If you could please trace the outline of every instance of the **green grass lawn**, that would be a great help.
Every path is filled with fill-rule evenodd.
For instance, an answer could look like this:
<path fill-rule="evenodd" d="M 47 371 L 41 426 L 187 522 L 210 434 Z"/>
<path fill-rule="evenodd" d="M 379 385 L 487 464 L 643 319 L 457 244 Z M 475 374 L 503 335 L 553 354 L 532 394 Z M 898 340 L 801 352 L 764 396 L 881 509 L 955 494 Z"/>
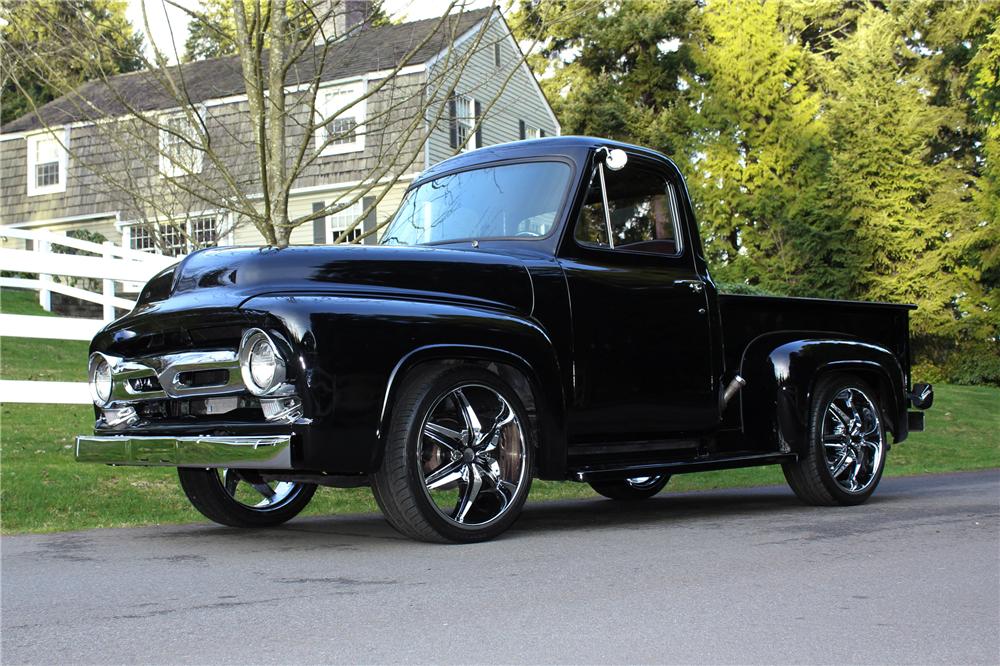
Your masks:
<path fill-rule="evenodd" d="M 178 485 L 173 468 L 127 468 L 77 464 L 73 459 L 73 436 L 91 431 L 94 411 L 88 406 L 10 404 L 0 407 L 0 527 L 4 533 L 60 531 L 74 529 L 198 521 L 203 519 L 188 503 Z M 936 404 L 927 415 L 928 432 L 916 433 L 889 453 L 886 474 L 891 476 L 1000 467 L 1000 388 L 943 385 L 936 388 Z M 7 339 L 0 339 L 0 377 L 7 379 L 85 380 L 87 343 Z M 753 486 L 785 483 L 778 467 L 764 467 L 680 475 L 671 480 L 667 491 Z M 304 514 L 313 515 L 378 511 L 369 490 L 321 488 Z M 530 500 L 538 500 L 597 497 L 587 484 L 535 481 Z M 0 296 L 3 311 L 37 315 L 38 305 L 13 291 L 3 290 Z"/>
<path fill-rule="evenodd" d="M 44 381 L 86 381 L 89 342 L 25 338 L 7 338 L 0 339 L 0 377 L 7 379 L 18 379 Z M 0 312 L 7 314 L 20 314 L 46 316 L 52 315 L 39 307 L 37 292 L 17 289 L 0 289 Z"/>

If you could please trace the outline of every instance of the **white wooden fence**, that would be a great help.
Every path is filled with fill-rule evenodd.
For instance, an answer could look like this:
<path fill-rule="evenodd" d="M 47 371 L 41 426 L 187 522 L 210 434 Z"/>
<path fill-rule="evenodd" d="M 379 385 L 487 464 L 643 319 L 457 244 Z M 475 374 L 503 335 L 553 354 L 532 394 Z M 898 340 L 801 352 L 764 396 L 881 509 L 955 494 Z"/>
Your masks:
<path fill-rule="evenodd" d="M 106 323 L 115 319 L 115 308 L 131 310 L 135 301 L 116 296 L 116 282 L 135 290 L 162 269 L 177 261 L 180 257 L 170 257 L 123 248 L 111 242 L 99 244 L 45 231 L 36 231 L 0 226 L 0 239 L 20 239 L 34 241 L 34 250 L 0 248 L 0 270 L 36 274 L 37 278 L 0 277 L 0 288 L 14 288 L 38 290 L 41 308 L 51 312 L 51 294 L 56 293 L 103 305 L 103 317 L 99 319 L 0 314 L 0 338 L 15 337 L 89 341 Z M 0 380 L 0 402 L 90 404 L 86 382 L 48 382 Z M 102 287 L 100 293 L 54 281 L 55 276 L 100 279 Z M 52 246 L 68 247 L 87 252 L 94 256 L 53 253 Z"/>

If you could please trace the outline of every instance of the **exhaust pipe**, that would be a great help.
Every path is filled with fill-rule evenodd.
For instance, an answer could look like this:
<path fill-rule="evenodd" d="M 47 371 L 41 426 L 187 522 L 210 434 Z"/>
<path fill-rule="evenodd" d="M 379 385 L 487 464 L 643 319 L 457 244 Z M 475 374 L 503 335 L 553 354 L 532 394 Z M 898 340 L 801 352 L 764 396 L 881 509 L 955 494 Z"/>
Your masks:
<path fill-rule="evenodd" d="M 747 384 L 746 380 L 739 375 L 735 375 L 725 389 L 721 399 L 721 407 L 723 411 L 734 396 Z"/>

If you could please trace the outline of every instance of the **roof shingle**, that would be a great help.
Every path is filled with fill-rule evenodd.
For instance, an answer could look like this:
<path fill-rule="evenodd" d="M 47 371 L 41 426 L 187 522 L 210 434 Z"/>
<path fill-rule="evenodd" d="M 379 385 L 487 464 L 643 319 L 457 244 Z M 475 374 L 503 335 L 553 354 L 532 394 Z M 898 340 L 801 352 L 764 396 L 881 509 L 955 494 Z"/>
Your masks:
<path fill-rule="evenodd" d="M 398 65 L 407 54 L 430 35 L 429 39 L 406 64 L 421 64 L 446 49 L 452 39 L 466 32 L 489 14 L 490 8 L 456 14 L 439 26 L 440 18 L 435 18 L 368 29 L 353 37 L 328 45 L 324 58 L 324 46 L 315 46 L 302 57 L 288 74 L 286 85 L 295 85 L 311 81 L 321 66 L 321 81 L 334 80 L 392 68 Z M 98 118 L 124 115 L 130 107 L 138 112 L 178 107 L 177 99 L 165 89 L 162 80 L 163 73 L 146 70 L 113 76 L 107 79 L 87 82 L 75 91 L 56 99 L 0 128 L 1 133 L 20 132 Z M 178 82 L 182 82 L 192 103 L 245 94 L 245 89 L 239 56 L 231 56 L 191 62 L 170 69 Z M 267 55 L 265 51 L 263 66 L 266 72 Z"/>

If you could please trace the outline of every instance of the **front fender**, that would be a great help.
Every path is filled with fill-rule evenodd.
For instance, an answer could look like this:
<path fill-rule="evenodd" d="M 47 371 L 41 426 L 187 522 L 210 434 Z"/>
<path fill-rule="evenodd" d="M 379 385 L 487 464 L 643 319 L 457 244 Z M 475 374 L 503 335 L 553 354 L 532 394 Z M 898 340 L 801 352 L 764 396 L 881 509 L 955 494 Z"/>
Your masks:
<path fill-rule="evenodd" d="M 536 411 L 544 444 L 539 466 L 548 466 L 550 456 L 565 456 L 565 438 L 559 425 L 564 421 L 563 375 L 551 341 L 539 324 L 516 311 L 481 307 L 469 304 L 333 295 L 279 295 L 253 298 L 243 308 L 271 317 L 295 347 L 305 378 L 301 383 L 304 416 L 310 420 L 303 447 L 301 468 L 341 474 L 372 473 L 381 462 L 382 440 L 394 397 L 402 379 L 413 366 L 432 360 L 461 359 L 501 363 L 517 369 L 526 378 L 536 399 Z"/>
<path fill-rule="evenodd" d="M 806 337 L 800 332 L 760 336 L 748 345 L 741 360 L 741 374 L 748 382 L 741 396 L 741 414 L 744 433 L 759 442 L 770 442 L 783 451 L 800 451 L 806 445 L 809 411 L 817 381 L 825 374 L 832 372 L 844 372 L 857 375 L 870 383 L 878 391 L 884 419 L 896 442 L 901 442 L 908 434 L 906 411 L 904 374 L 898 359 L 886 348 L 858 340 Z"/>

